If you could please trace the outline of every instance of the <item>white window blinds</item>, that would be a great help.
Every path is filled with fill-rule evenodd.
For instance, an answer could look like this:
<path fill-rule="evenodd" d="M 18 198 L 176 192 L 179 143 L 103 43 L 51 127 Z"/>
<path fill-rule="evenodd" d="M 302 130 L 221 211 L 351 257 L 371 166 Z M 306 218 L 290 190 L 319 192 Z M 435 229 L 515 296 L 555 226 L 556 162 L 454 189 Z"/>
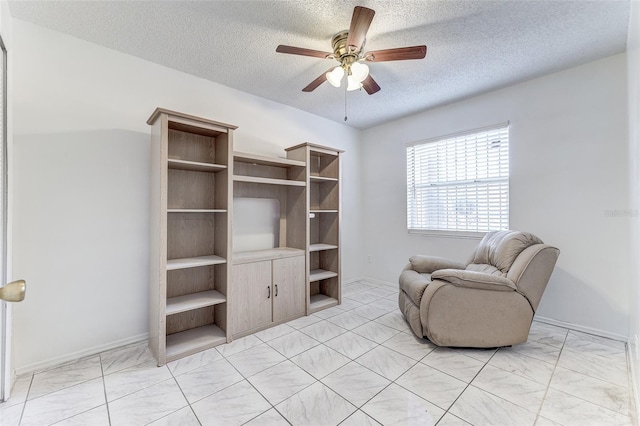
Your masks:
<path fill-rule="evenodd" d="M 407 146 L 407 211 L 409 231 L 451 231 L 484 232 L 509 228 L 509 137 L 508 124 L 504 124 L 499 127 L 478 130 L 468 133 L 421 142 Z"/>

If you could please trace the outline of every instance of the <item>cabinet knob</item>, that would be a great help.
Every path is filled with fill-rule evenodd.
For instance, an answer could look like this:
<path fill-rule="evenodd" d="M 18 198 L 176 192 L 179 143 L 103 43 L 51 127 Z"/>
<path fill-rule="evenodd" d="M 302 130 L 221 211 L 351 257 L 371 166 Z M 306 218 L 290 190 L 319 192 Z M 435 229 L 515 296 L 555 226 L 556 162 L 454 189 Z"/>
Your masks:
<path fill-rule="evenodd" d="M 268 297 L 266 298 L 270 298 L 271 296 L 270 286 L 267 286 L 268 293 Z"/>
<path fill-rule="evenodd" d="M 279 296 L 278 295 L 278 286 L 276 283 L 275 288 L 275 297 Z"/>

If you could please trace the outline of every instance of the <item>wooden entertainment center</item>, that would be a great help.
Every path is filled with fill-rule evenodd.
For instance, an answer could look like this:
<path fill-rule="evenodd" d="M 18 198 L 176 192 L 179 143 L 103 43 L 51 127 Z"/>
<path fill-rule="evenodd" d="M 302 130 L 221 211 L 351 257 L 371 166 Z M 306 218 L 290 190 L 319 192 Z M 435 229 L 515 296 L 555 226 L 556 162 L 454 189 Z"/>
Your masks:
<path fill-rule="evenodd" d="M 286 159 L 233 151 L 233 133 L 235 126 L 158 108 L 147 121 L 151 128 L 150 306 L 149 347 L 160 365 L 255 332 L 341 303 L 340 238 L 340 150 L 306 142 L 286 149 Z M 276 246 L 256 250 L 234 251 L 233 199 L 258 199 L 275 200 L 279 206 Z"/>

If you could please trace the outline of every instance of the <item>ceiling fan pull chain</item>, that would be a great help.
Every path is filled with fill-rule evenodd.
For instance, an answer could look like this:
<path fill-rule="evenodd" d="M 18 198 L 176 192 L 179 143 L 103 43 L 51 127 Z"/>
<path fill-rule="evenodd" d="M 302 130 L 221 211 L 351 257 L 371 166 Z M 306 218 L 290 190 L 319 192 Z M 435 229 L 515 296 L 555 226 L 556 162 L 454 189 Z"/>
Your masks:
<path fill-rule="evenodd" d="M 345 106 L 345 112 L 344 121 L 346 122 L 348 118 L 347 115 L 347 84 L 345 84 L 345 88 L 344 92 L 345 98 L 345 103 L 344 108 Z"/>

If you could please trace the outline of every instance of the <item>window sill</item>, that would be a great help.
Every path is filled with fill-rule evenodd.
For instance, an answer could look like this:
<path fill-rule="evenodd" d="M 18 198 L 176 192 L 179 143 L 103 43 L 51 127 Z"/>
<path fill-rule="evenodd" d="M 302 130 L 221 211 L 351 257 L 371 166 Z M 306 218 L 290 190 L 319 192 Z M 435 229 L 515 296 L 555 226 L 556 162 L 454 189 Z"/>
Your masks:
<path fill-rule="evenodd" d="M 485 236 L 486 232 L 477 232 L 455 231 L 447 231 L 429 230 L 413 229 L 409 229 L 408 232 L 409 235 L 413 235 L 431 237 L 446 238 L 463 239 L 467 239 L 480 240 Z"/>

